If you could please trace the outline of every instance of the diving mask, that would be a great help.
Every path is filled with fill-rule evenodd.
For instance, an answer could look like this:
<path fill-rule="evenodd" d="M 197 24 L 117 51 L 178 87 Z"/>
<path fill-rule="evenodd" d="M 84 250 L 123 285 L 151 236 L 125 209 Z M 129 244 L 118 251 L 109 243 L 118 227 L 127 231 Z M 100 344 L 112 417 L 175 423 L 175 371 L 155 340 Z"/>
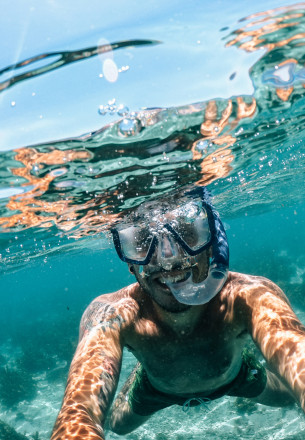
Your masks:
<path fill-rule="evenodd" d="M 144 218 L 134 223 L 124 223 L 111 230 L 113 237 L 116 250 L 121 260 L 130 264 L 147 265 L 150 261 L 158 244 L 159 238 L 165 235 L 168 235 L 168 243 L 174 251 L 173 239 L 191 256 L 201 253 L 210 243 L 211 237 L 208 214 L 201 201 L 189 203 L 172 211 L 169 215 L 162 214 L 159 210 L 155 210 L 150 217 Z M 164 248 L 162 252 L 165 256 L 166 251 Z"/>

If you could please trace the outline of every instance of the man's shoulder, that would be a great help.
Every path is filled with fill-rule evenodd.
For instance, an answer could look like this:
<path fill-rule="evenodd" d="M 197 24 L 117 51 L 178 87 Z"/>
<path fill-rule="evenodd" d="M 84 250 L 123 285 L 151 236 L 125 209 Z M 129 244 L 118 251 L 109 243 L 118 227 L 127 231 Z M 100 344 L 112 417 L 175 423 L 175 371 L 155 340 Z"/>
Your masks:
<path fill-rule="evenodd" d="M 220 294 L 221 302 L 225 309 L 231 312 L 228 315 L 235 323 L 238 322 L 247 328 L 253 324 L 254 316 L 258 316 L 263 322 L 267 321 L 267 317 L 272 312 L 279 314 L 283 312 L 291 311 L 291 306 L 286 296 L 279 286 L 269 279 L 262 276 L 257 276 L 234 272 L 230 272 L 228 278 L 227 282 Z"/>
<path fill-rule="evenodd" d="M 102 326 L 110 323 L 115 324 L 119 329 L 127 326 L 135 320 L 139 314 L 139 295 L 137 283 L 123 288 L 115 292 L 101 295 L 92 300 L 83 314 L 80 325 L 81 334 L 82 333 L 96 326 Z"/>
<path fill-rule="evenodd" d="M 281 297 L 283 299 L 287 300 L 286 296 L 281 289 L 277 284 L 266 277 L 235 272 L 230 272 L 228 278 L 228 289 L 235 297 L 240 296 L 259 296 L 267 293 Z"/>
<path fill-rule="evenodd" d="M 234 272 L 230 271 L 228 277 L 228 281 L 229 281 L 234 284 L 247 285 L 252 286 L 253 284 L 262 283 L 273 283 L 268 279 L 262 276 L 247 274 L 238 272 Z"/>

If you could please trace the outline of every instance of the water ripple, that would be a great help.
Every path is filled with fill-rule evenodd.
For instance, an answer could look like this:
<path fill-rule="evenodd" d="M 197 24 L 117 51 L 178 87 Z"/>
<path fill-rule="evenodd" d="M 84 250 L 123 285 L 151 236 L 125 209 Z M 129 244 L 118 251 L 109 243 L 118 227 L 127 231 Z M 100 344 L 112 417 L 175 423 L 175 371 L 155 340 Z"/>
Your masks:
<path fill-rule="evenodd" d="M 261 212 L 289 204 L 287 189 L 288 182 L 294 199 L 304 199 L 305 191 L 303 183 L 305 174 L 304 149 L 305 118 L 304 114 L 305 92 L 305 35 L 302 31 L 305 24 L 305 10 L 302 4 L 268 11 L 242 19 L 239 28 L 224 36 L 224 45 L 248 52 L 263 49 L 261 58 L 253 64 L 249 74 L 254 86 L 253 94 L 236 96 L 226 99 L 219 98 L 170 108 L 147 108 L 133 112 L 111 99 L 100 111 L 101 116 L 105 109 L 117 116 L 116 120 L 94 132 L 77 137 L 22 148 L 2 153 L 0 220 L 0 226 L 3 238 L 12 234 L 23 237 L 26 230 L 40 231 L 51 249 L 59 245 L 54 237 L 58 234 L 73 240 L 104 233 L 119 216 L 146 200 L 156 198 L 166 193 L 191 184 L 206 185 L 212 190 L 218 210 L 227 217 Z M 34 57 L 4 69 L 0 73 L 13 76 L 1 84 L 4 88 L 69 63 L 97 55 L 103 51 L 127 48 L 132 45 L 156 44 L 154 40 L 136 40 L 98 46 L 70 53 L 47 54 Z M 1 255 L 20 255 L 21 249 L 12 244 L 3 248 Z M 14 72 L 27 66 L 27 71 L 14 77 Z M 43 60 L 45 64 L 35 69 L 31 66 Z"/>

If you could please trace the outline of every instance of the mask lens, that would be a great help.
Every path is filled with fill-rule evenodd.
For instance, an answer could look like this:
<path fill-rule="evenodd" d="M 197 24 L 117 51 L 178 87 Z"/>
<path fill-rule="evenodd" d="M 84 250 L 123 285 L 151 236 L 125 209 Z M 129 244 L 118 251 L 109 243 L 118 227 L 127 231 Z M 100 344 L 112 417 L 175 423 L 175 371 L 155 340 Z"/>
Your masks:
<path fill-rule="evenodd" d="M 181 238 L 191 249 L 195 251 L 202 247 L 209 242 L 211 237 L 207 213 L 205 209 L 201 206 L 196 204 L 192 205 L 190 204 L 185 207 L 185 212 L 178 215 L 172 225 L 173 228 Z"/>
<path fill-rule="evenodd" d="M 141 224 L 136 226 L 132 225 L 128 226 L 119 230 L 118 231 L 120 242 L 121 250 L 124 256 L 130 259 L 135 260 L 144 260 L 146 257 L 153 239 L 153 237 L 147 226 Z"/>

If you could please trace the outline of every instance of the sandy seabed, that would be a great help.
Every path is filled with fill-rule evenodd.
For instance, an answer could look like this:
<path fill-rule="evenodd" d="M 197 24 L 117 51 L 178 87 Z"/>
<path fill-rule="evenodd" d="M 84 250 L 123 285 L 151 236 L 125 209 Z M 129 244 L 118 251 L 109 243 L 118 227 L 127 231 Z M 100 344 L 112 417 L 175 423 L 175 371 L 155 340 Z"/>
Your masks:
<path fill-rule="evenodd" d="M 129 435 L 124 436 L 124 440 L 192 440 L 203 439 L 207 440 L 224 439 L 228 440 L 245 439 L 284 440 L 303 440 L 305 429 L 305 417 L 302 411 L 296 406 L 290 409 L 272 408 L 253 403 L 245 399 L 225 397 L 210 403 L 208 409 L 201 407 L 193 407 L 185 414 L 179 406 L 168 408 L 156 414 L 144 425 Z M 56 375 L 64 366 L 60 363 L 51 371 L 40 373 L 32 376 L 37 386 L 36 397 L 30 401 L 21 401 L 11 409 L 0 405 L 0 420 L 7 423 L 19 433 L 25 435 L 32 440 L 37 432 L 39 440 L 48 440 L 60 406 L 65 386 L 63 378 L 56 380 Z M 128 351 L 124 355 L 123 371 L 119 386 L 125 381 L 135 362 L 134 358 Z M 123 438 L 111 432 L 107 432 L 105 437 L 109 440 L 118 440 Z M 12 355 L 12 348 L 7 343 L 0 352 Z"/>

